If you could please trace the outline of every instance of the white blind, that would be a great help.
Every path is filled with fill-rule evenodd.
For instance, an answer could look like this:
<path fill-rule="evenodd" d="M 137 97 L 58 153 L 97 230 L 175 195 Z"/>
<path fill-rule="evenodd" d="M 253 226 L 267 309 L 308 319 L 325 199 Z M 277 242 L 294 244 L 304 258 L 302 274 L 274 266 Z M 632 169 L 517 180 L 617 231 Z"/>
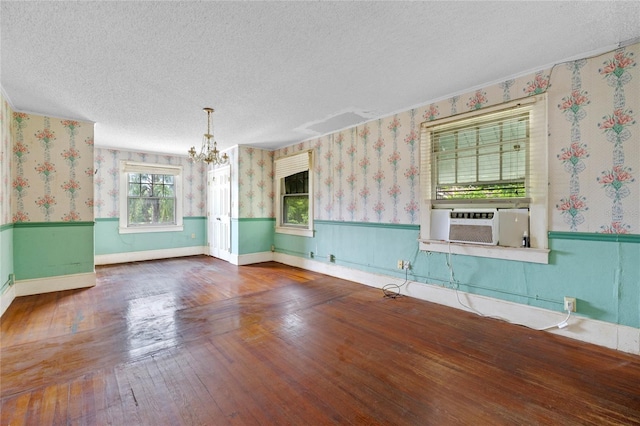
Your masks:
<path fill-rule="evenodd" d="M 436 199 L 522 198 L 527 196 L 526 186 L 529 163 L 530 123 L 530 115 L 533 104 L 532 100 L 527 99 L 521 103 L 513 103 L 498 110 L 479 111 L 458 117 L 453 117 L 434 123 L 423 123 L 423 165 L 431 169 L 432 186 L 427 187 L 433 190 L 432 197 Z"/>
<path fill-rule="evenodd" d="M 303 171 L 310 170 L 311 166 L 311 151 L 306 151 L 301 153 L 281 158 L 275 160 L 275 178 L 280 179 Z"/>
<path fill-rule="evenodd" d="M 172 175 L 177 176 L 181 174 L 182 170 L 182 166 L 172 165 L 164 165 L 143 163 L 124 161 L 122 164 L 123 171 L 127 173 L 144 173 L 149 174 Z"/>

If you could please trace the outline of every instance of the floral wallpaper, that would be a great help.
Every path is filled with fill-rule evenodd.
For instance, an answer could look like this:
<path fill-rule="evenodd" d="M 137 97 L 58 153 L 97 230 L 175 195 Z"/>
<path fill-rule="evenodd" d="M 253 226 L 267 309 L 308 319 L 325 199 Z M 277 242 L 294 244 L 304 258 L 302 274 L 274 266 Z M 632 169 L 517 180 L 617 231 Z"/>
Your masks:
<path fill-rule="evenodd" d="M 291 145 L 275 151 L 274 159 L 308 149 L 314 150 L 315 204 L 315 219 L 324 220 L 407 224 L 419 224 L 419 141 L 420 123 L 498 104 L 511 100 L 548 92 L 550 230 L 571 232 L 640 233 L 640 189 L 638 171 L 640 167 L 640 134 L 635 113 L 640 109 L 640 69 L 637 65 L 640 43 L 602 55 L 562 64 L 441 101 L 366 123 L 350 129 Z M 255 213 L 255 197 L 260 187 L 252 175 L 241 176 L 244 194 L 252 194 L 250 208 L 241 209 L 242 218 Z M 255 174 L 255 152 L 239 156 L 250 163 Z"/>
<path fill-rule="evenodd" d="M 207 168 L 206 164 L 192 162 L 185 156 L 181 156 L 136 152 L 96 147 L 93 166 L 95 191 L 94 210 L 96 218 L 119 218 L 119 170 L 120 160 L 126 160 L 154 164 L 183 165 L 183 216 L 206 216 L 206 184 Z"/>
<path fill-rule="evenodd" d="M 274 176 L 273 161 L 275 152 L 246 146 L 238 146 L 230 154 L 231 162 L 237 166 L 232 168 L 232 188 L 238 188 L 237 195 L 233 200 L 233 217 L 250 218 L 274 218 L 274 188 L 273 184 Z"/>
<path fill-rule="evenodd" d="M 18 112 L 12 112 L 13 138 L 11 165 L 12 222 L 48 222 L 93 221 L 93 123 L 42 116 Z"/>
<path fill-rule="evenodd" d="M 0 111 L 0 133 L 1 137 L 0 146 L 0 225 L 11 224 L 11 173 L 10 169 L 11 149 L 12 118 L 13 112 L 8 102 L 0 95 L 1 106 Z"/>
<path fill-rule="evenodd" d="M 580 60 L 561 65 L 555 70 L 557 81 L 549 97 L 551 145 L 550 150 L 550 165 L 552 198 L 555 202 L 552 218 L 553 230 L 623 234 L 628 233 L 640 234 L 640 184 L 638 173 L 640 169 L 640 134 L 636 121 L 635 112 L 640 106 L 640 80 L 637 58 L 640 45 L 636 44 L 594 58 Z"/>

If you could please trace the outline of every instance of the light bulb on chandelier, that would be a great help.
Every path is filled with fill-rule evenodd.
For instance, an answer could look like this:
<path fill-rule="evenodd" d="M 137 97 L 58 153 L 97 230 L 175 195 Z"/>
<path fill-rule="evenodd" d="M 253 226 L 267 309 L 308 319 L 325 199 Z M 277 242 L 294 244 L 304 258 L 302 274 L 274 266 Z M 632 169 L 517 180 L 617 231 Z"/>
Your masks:
<path fill-rule="evenodd" d="M 221 156 L 217 147 L 217 143 L 215 140 L 211 130 L 211 116 L 215 109 L 208 107 L 202 108 L 207 114 L 207 131 L 203 136 L 202 144 L 199 154 L 194 147 L 191 147 L 188 153 L 191 159 L 196 162 L 203 161 L 208 164 L 219 165 L 223 165 L 229 163 L 229 156 L 224 152 Z"/>

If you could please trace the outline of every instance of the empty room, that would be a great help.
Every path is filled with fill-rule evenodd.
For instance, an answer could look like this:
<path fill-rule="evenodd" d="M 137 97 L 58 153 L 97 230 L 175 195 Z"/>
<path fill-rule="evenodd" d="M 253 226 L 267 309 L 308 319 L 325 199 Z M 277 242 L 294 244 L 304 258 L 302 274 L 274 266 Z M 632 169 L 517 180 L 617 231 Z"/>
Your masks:
<path fill-rule="evenodd" d="M 517 424 L 640 425 L 640 3 L 623 1 L 556 2 L 428 1 L 420 2 L 2 1 L 0 15 L 0 425 L 382 425 Z"/>

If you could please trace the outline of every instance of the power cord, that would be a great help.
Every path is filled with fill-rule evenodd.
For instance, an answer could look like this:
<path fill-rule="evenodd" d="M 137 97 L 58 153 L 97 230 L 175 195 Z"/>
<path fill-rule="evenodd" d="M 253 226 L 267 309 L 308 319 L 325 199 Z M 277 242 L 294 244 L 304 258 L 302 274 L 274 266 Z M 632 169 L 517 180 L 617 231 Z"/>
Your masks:
<path fill-rule="evenodd" d="M 468 310 L 482 317 L 495 319 L 507 322 L 508 323 L 525 327 L 537 331 L 544 331 L 555 328 L 564 328 L 568 326 L 568 321 L 571 316 L 571 310 L 567 310 L 568 314 L 566 318 L 559 323 L 549 326 L 541 328 L 535 328 L 521 323 L 517 323 L 505 318 L 498 316 L 486 315 L 474 308 L 462 302 L 460 298 L 458 289 L 459 285 L 455 277 L 453 266 L 451 259 L 451 244 L 449 241 L 448 248 L 448 254 L 446 260 L 446 264 L 450 272 L 449 285 L 455 292 L 458 303 Z"/>
<path fill-rule="evenodd" d="M 383 286 L 382 289 L 384 298 L 390 298 L 395 299 L 402 296 L 401 291 L 402 287 L 408 283 L 408 272 L 409 268 L 407 267 L 403 269 L 405 269 L 405 281 L 401 284 L 390 283 Z"/>

